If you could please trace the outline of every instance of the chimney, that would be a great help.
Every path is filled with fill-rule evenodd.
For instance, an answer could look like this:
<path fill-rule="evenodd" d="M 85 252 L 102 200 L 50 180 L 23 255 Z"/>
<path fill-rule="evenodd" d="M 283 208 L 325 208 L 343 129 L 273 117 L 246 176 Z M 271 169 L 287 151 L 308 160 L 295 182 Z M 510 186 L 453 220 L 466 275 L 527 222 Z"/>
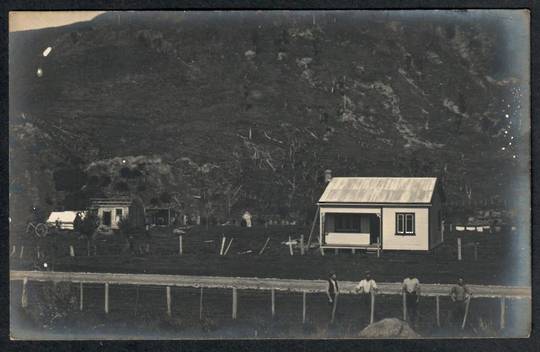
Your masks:
<path fill-rule="evenodd" d="M 325 183 L 329 183 L 332 179 L 332 171 L 330 169 L 326 169 L 324 173 L 324 175 Z"/>

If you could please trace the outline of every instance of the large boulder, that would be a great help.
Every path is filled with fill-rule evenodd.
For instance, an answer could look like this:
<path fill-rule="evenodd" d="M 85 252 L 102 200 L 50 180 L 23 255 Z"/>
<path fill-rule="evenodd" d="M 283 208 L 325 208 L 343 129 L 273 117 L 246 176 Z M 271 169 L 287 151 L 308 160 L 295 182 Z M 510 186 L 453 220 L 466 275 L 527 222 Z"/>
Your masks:
<path fill-rule="evenodd" d="M 365 328 L 359 333 L 359 337 L 368 338 L 418 338 L 422 337 L 412 329 L 407 322 L 400 320 L 396 318 L 387 318 L 374 323 L 369 325 Z"/>

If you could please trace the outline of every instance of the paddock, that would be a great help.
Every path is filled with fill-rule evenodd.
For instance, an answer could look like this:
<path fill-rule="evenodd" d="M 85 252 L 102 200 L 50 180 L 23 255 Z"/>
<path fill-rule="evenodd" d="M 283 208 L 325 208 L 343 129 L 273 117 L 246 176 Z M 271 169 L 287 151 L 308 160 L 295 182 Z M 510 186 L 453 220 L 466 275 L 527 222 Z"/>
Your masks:
<path fill-rule="evenodd" d="M 174 275 L 56 272 L 11 271 L 12 296 L 23 308 L 40 303 L 31 299 L 31 291 L 44 284 L 69 283 L 77 302 L 80 312 L 101 312 L 106 317 L 152 310 L 163 316 L 192 320 L 217 319 L 226 326 L 257 317 L 263 320 L 288 321 L 299 326 L 313 325 L 322 326 L 328 323 L 329 311 L 325 295 L 326 282 L 322 280 L 296 280 Z M 506 332 L 509 324 L 515 324 L 514 312 L 523 312 L 530 308 L 531 289 L 527 287 L 517 287 L 489 285 L 469 285 L 473 295 L 471 302 L 472 310 L 469 323 L 471 330 L 476 325 L 480 315 L 496 327 L 497 333 Z M 401 283 L 379 282 L 380 292 L 374 297 L 369 311 L 362 310 L 354 293 L 355 282 L 342 281 L 336 324 L 344 324 L 357 329 L 371 321 L 388 317 L 402 317 L 406 310 L 401 295 Z M 439 329 L 448 328 L 447 315 L 451 284 L 424 284 L 421 307 L 421 329 L 427 331 L 429 326 L 433 326 L 432 335 Z"/>

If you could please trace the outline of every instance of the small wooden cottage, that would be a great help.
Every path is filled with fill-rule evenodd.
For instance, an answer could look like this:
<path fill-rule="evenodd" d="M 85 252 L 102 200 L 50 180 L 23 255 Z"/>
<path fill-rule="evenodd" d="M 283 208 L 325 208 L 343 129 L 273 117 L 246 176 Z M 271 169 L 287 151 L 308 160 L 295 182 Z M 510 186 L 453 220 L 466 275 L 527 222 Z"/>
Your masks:
<path fill-rule="evenodd" d="M 444 197 L 437 178 L 431 177 L 398 178 L 394 177 L 336 177 L 331 179 L 319 201 L 320 241 L 321 248 L 356 248 L 386 250 L 413 250 L 426 251 L 435 247 L 443 242 L 443 233 L 441 207 Z"/>
<path fill-rule="evenodd" d="M 142 228 L 145 224 L 145 215 L 144 206 L 141 200 L 137 198 L 123 197 L 112 197 L 110 198 L 94 198 L 90 200 L 90 210 L 95 211 L 100 220 L 100 224 L 109 227 L 114 230 L 119 228 L 118 225 L 121 219 L 126 217 L 133 227 Z"/>

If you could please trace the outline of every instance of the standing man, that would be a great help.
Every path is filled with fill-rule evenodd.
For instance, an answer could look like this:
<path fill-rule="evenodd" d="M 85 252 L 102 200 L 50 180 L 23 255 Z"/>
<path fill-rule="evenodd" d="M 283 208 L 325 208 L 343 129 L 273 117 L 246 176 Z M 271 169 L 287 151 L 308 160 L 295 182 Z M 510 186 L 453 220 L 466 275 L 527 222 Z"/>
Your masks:
<path fill-rule="evenodd" d="M 459 277 L 457 284 L 453 286 L 450 292 L 450 296 L 452 303 L 452 320 L 454 327 L 460 327 L 463 321 L 464 317 L 466 313 L 466 306 L 470 299 L 472 294 L 468 287 L 464 283 L 463 277 Z"/>
<path fill-rule="evenodd" d="M 339 286 L 337 280 L 336 273 L 332 271 L 329 273 L 327 293 L 328 300 L 332 310 L 331 311 L 331 322 L 333 322 L 334 321 L 335 313 L 337 305 L 337 301 L 339 294 Z"/>
<path fill-rule="evenodd" d="M 371 294 L 375 295 L 378 290 L 376 282 L 372 279 L 369 271 L 367 271 L 364 278 L 358 284 L 355 289 L 356 293 L 360 293 L 362 305 L 362 310 L 366 313 L 368 325 L 370 321 L 371 303 Z"/>
<path fill-rule="evenodd" d="M 402 286 L 402 291 L 405 296 L 406 312 L 407 319 L 410 321 L 413 326 L 416 325 L 417 319 L 417 309 L 419 301 L 420 293 L 420 284 L 418 279 L 411 274 L 404 279 Z"/>
<path fill-rule="evenodd" d="M 243 215 L 242 218 L 243 222 L 245 223 L 245 227 L 251 228 L 252 226 L 252 217 L 249 211 L 246 210 Z"/>
<path fill-rule="evenodd" d="M 77 212 L 76 215 L 76 216 L 73 222 L 74 231 L 80 235 L 80 230 L 82 223 L 83 220 L 82 219 L 81 212 Z"/>

